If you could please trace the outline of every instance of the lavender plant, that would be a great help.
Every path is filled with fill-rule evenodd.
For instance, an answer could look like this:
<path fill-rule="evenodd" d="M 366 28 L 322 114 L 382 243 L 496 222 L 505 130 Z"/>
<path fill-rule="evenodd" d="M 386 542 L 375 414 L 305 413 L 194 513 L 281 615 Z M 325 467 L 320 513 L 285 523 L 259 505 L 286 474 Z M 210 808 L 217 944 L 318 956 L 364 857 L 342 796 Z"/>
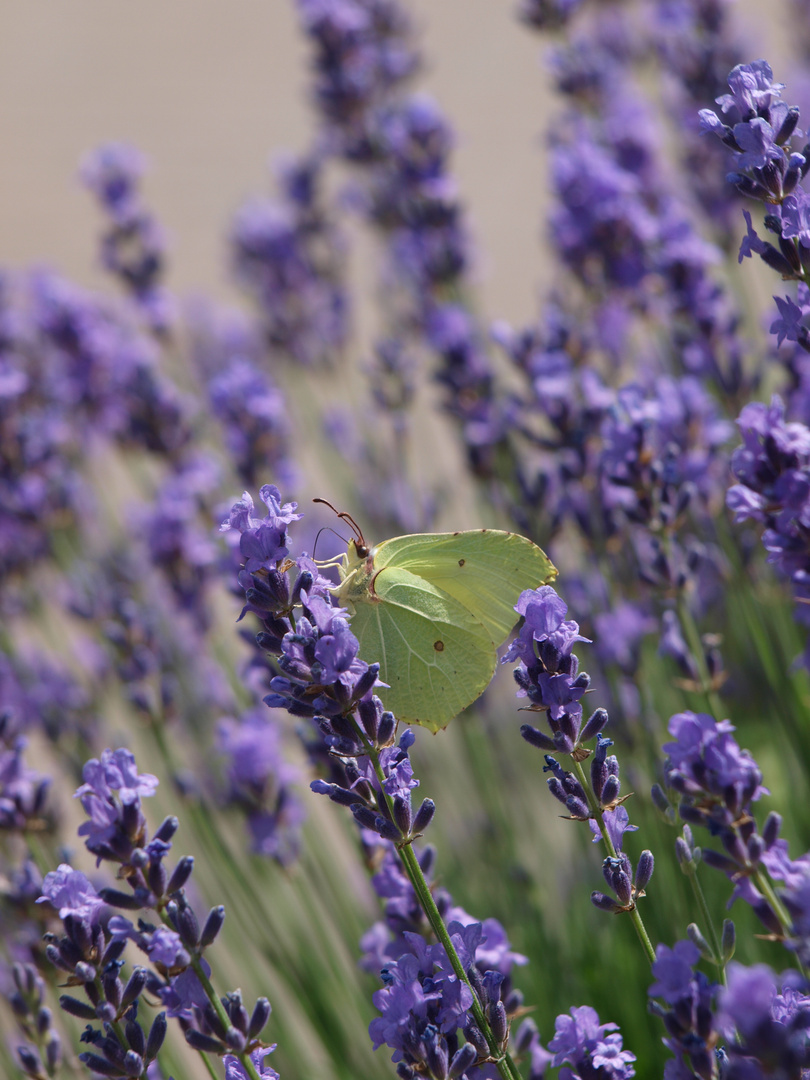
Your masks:
<path fill-rule="evenodd" d="M 779 580 L 788 578 L 800 621 L 807 611 L 808 154 L 797 108 L 787 105 L 766 61 L 733 67 L 726 96 L 717 81 L 740 57 L 729 22 L 714 4 L 523 3 L 523 25 L 559 34 L 548 62 L 559 111 L 553 125 L 551 243 L 557 286 L 529 328 L 487 327 L 474 298 L 472 228 L 452 169 L 453 127 L 439 105 L 413 89 L 422 64 L 412 19 L 397 0 L 300 0 L 296 7 L 311 48 L 315 136 L 279 169 L 279 197 L 245 206 L 230 229 L 232 271 L 253 305 L 245 316 L 199 300 L 186 314 L 171 292 L 166 238 L 142 195 L 143 161 L 135 149 L 111 142 L 86 158 L 81 175 L 106 215 L 100 258 L 123 295 L 97 296 L 48 271 L 3 273 L 0 298 L 0 909 L 5 1075 L 218 1076 L 239 1080 L 301 1075 L 474 1080 L 648 1076 L 718 1080 L 803 1076 L 810 1067 L 810 833 L 804 812 L 807 688 Z M 306 493 L 327 475 L 333 501 L 362 501 L 370 532 L 473 524 L 511 524 L 549 547 L 562 572 L 559 585 L 526 589 L 515 606 L 516 632 L 501 660 L 514 667 L 522 727 L 498 677 L 477 706 L 437 738 L 404 727 L 385 707 L 378 658 L 360 658 L 352 618 L 308 520 L 280 492 Z M 726 267 L 740 195 L 767 205 L 762 227 L 748 212 L 740 259 L 755 254 L 797 288 L 778 300 L 770 351 L 731 301 L 736 266 Z M 373 341 L 353 339 L 345 225 L 349 215 L 377 237 L 380 267 Z M 415 453 L 422 438 L 459 449 L 422 476 Z M 76 786 L 89 862 L 73 850 L 69 792 Z M 204 858 L 168 861 L 181 819 Z M 779 578 L 769 578 L 745 523 L 754 522 Z M 734 196 L 716 166 L 722 147 L 735 156 Z M 660 101 L 647 93 L 655 56 L 668 73 Z M 716 97 L 701 119 L 713 142 L 679 120 Z M 214 523 L 239 487 L 219 548 Z M 278 1049 L 261 1038 L 270 1014 L 271 993 Z M 426 406 L 428 381 L 439 382 L 440 409 Z M 750 399 L 781 381 L 770 405 Z M 735 415 L 745 442 L 729 453 Z M 142 801 L 161 806 L 150 831 Z"/>

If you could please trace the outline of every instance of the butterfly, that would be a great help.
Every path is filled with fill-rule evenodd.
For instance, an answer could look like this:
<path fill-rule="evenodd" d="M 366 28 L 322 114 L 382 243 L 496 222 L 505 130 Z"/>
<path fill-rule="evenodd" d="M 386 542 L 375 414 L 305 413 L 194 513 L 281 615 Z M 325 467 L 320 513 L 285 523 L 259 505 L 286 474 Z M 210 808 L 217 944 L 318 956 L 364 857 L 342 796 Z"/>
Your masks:
<path fill-rule="evenodd" d="M 380 677 L 388 686 L 377 691 L 384 704 L 399 720 L 439 731 L 483 693 L 495 672 L 498 650 L 519 619 L 514 607 L 522 591 L 550 583 L 558 573 L 544 552 L 530 540 L 515 533 L 492 529 L 404 535 L 368 547 L 360 530 L 348 514 L 338 514 L 357 531 L 338 565 L 341 580 L 335 597 L 350 613 L 352 630 L 359 642 L 359 657 L 369 663 L 380 662 Z"/>

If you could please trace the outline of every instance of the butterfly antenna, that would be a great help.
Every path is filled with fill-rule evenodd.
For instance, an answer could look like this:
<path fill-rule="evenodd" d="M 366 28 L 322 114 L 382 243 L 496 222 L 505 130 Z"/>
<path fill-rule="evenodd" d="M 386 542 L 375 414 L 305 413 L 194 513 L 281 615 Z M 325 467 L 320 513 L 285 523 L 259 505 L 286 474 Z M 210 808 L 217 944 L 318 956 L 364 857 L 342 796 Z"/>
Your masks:
<path fill-rule="evenodd" d="M 320 536 L 325 531 L 331 531 L 344 543 L 346 543 L 346 539 L 338 533 L 331 526 L 324 526 L 317 531 L 313 546 L 313 561 L 315 561 L 315 553 Z"/>
<path fill-rule="evenodd" d="M 320 503 L 329 507 L 338 518 L 347 522 L 356 534 L 358 547 L 366 547 L 365 541 L 362 531 L 353 518 L 348 512 L 339 512 L 328 500 L 321 498 L 313 498 L 313 503 Z"/>

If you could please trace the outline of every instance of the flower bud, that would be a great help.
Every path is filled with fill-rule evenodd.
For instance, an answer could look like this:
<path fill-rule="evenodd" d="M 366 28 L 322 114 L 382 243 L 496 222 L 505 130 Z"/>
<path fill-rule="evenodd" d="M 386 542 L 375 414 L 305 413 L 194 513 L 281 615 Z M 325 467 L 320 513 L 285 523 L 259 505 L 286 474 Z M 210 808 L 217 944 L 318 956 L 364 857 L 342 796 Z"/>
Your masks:
<path fill-rule="evenodd" d="M 732 958 L 734 954 L 736 945 L 736 931 L 734 922 L 730 919 L 725 919 L 722 927 L 721 944 L 722 961 L 727 964 Z"/>
<path fill-rule="evenodd" d="M 248 1038 L 252 1040 L 258 1037 L 268 1021 L 271 1011 L 271 1006 L 267 998 L 261 997 L 257 999 L 250 1021 L 248 1029 Z"/>
<path fill-rule="evenodd" d="M 652 852 L 645 849 L 639 857 L 634 880 L 635 889 L 639 892 L 645 889 L 651 878 L 654 870 L 654 858 Z"/>
<path fill-rule="evenodd" d="M 168 1026 L 166 1012 L 162 1010 L 154 1019 L 149 1032 L 144 1056 L 146 1061 L 150 1062 L 156 1058 L 164 1042 Z"/>
<path fill-rule="evenodd" d="M 435 813 L 435 804 L 432 799 L 426 798 L 423 801 L 414 819 L 412 828 L 413 834 L 422 834 L 428 827 Z"/>
<path fill-rule="evenodd" d="M 205 922 L 200 938 L 200 947 L 205 948 L 212 944 L 218 935 L 224 923 L 226 911 L 223 905 L 218 905 L 210 910 Z"/>
<path fill-rule="evenodd" d="M 166 890 L 167 893 L 172 894 L 180 891 L 188 881 L 193 871 L 194 864 L 194 860 L 193 856 L 183 856 L 178 862 L 169 880 Z"/>
<path fill-rule="evenodd" d="M 687 928 L 687 935 L 690 941 L 697 947 L 704 959 L 711 960 L 715 959 L 711 948 L 696 923 L 690 923 Z"/>

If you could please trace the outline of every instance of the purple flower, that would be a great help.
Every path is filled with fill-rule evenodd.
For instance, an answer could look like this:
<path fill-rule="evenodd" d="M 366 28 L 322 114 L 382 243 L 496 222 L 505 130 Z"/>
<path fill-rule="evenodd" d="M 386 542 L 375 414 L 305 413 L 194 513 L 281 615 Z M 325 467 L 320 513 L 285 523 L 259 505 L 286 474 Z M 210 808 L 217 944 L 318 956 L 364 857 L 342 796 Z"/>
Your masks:
<path fill-rule="evenodd" d="M 301 827 L 306 814 L 290 785 L 299 778 L 299 770 L 284 759 L 281 727 L 270 718 L 265 709 L 254 709 L 243 715 L 241 722 L 228 718 L 221 720 L 218 726 L 218 743 L 220 751 L 230 759 L 228 772 L 230 800 L 241 807 L 246 813 L 254 851 L 276 859 L 282 865 L 288 865 L 296 859 L 300 847 Z"/>
<path fill-rule="evenodd" d="M 101 800 L 111 800 L 113 790 L 118 792 L 122 804 L 126 805 L 138 802 L 141 797 L 153 796 L 159 783 L 158 778 L 150 774 L 138 774 L 134 754 L 125 749 L 113 750 L 106 749 L 102 753 L 100 759 L 90 759 L 85 765 L 83 771 L 84 784 L 79 787 L 73 796 L 81 799 L 90 794 Z"/>
<path fill-rule="evenodd" d="M 147 168 L 144 157 L 135 147 L 122 143 L 109 143 L 101 146 L 87 156 L 81 164 L 80 175 L 83 182 L 98 198 L 111 214 L 125 219 L 138 199 L 138 185 Z"/>
<path fill-rule="evenodd" d="M 24 832 L 32 820 L 41 817 L 51 782 L 50 778 L 41 776 L 29 767 L 22 757 L 28 745 L 26 738 L 17 738 L 9 748 L 4 748 L 0 741 L 0 826 L 3 830 Z M 0 711 L 0 721 L 11 715 Z M 12 734 L 14 728 L 9 725 L 7 736 Z"/>
<path fill-rule="evenodd" d="M 753 226 L 751 214 L 747 210 L 743 210 L 743 215 L 746 221 L 747 229 L 746 235 L 741 242 L 737 261 L 741 263 L 744 258 L 751 257 L 755 253 L 761 255 L 768 251 L 769 245 L 760 238 Z"/>
<path fill-rule="evenodd" d="M 269 1047 L 261 1047 L 251 1052 L 250 1057 L 261 1080 L 280 1080 L 280 1075 L 268 1065 L 263 1064 L 265 1058 L 276 1049 L 276 1043 Z M 225 1068 L 225 1080 L 249 1080 L 247 1072 L 237 1058 L 231 1055 L 225 1055 L 223 1061 Z"/>
<path fill-rule="evenodd" d="M 240 551 L 245 559 L 244 571 L 247 575 L 263 569 L 276 569 L 277 563 L 287 555 L 286 538 L 286 526 L 302 516 L 295 513 L 297 503 L 282 504 L 279 489 L 272 485 L 264 485 L 259 492 L 269 511 L 264 518 L 255 517 L 253 499 L 247 491 L 243 493 L 242 500 L 233 506 L 228 517 L 221 525 L 221 531 L 235 530 L 241 534 Z"/>
<path fill-rule="evenodd" d="M 780 97 L 784 84 L 773 82 L 773 72 L 767 61 L 761 59 L 749 64 L 739 64 L 733 68 L 728 77 L 728 84 L 732 92 L 721 96 L 716 99 L 722 111 L 732 117 L 736 114 L 743 120 L 755 115 L 763 115 Z"/>
<path fill-rule="evenodd" d="M 611 841 L 617 852 L 621 852 L 623 847 L 623 836 L 628 831 L 638 831 L 638 826 L 629 824 L 629 813 L 623 805 L 619 805 L 613 810 L 607 810 L 603 812 L 603 821 Z M 593 843 L 599 843 L 603 839 L 601 831 L 595 820 L 589 818 L 589 825 L 594 835 Z"/>
<path fill-rule="evenodd" d="M 578 673 L 578 659 L 571 651 L 576 641 L 589 641 L 581 635 L 577 622 L 563 619 L 568 607 L 551 586 L 543 586 L 536 590 L 527 590 L 522 593 L 515 608 L 525 619 L 516 639 L 511 643 L 502 662 L 521 660 L 514 673 L 519 697 L 527 697 L 537 711 L 546 710 L 553 738 L 543 735 L 535 745 L 568 753 L 572 751 L 578 738 L 582 715 L 581 699 L 587 690 L 590 680 L 586 673 Z"/>
<path fill-rule="evenodd" d="M 58 911 L 60 918 L 66 919 L 69 915 L 92 926 L 96 924 L 100 912 L 105 904 L 95 889 L 83 873 L 75 870 L 68 864 L 62 863 L 57 871 L 48 872 L 42 883 L 42 895 L 38 898 L 37 903 L 48 902 Z"/>
<path fill-rule="evenodd" d="M 510 646 L 502 662 L 512 662 L 516 659 L 534 659 L 532 642 L 548 642 L 549 646 L 562 657 L 569 656 L 574 645 L 579 641 L 589 643 L 590 640 L 579 634 L 579 625 L 572 620 L 565 620 L 567 605 L 551 586 L 542 586 L 538 589 L 523 591 L 514 609 L 526 619 L 518 637 Z"/>
<path fill-rule="evenodd" d="M 714 1048 L 717 1038 L 714 1011 L 714 1001 L 718 988 L 717 984 L 710 984 L 704 973 L 692 970 L 699 959 L 699 949 L 690 941 L 678 941 L 672 949 L 664 945 L 658 945 L 652 971 L 657 981 L 649 988 L 649 996 L 662 998 L 670 1008 L 664 1009 L 657 1000 L 650 1003 L 651 1011 L 663 1020 L 667 1033 L 664 1043 L 674 1055 L 674 1059 L 666 1064 L 665 1076 L 674 1080 L 686 1080 L 689 1076 L 714 1076 L 715 1058 Z"/>
<path fill-rule="evenodd" d="M 138 774 L 134 757 L 130 751 L 121 749 L 114 752 L 110 750 L 103 751 L 100 759 L 89 759 L 83 770 L 84 784 L 75 792 L 90 820 L 80 826 L 79 835 L 85 836 L 87 849 L 97 856 L 97 864 L 107 858 L 122 862 L 128 860 L 133 850 L 144 840 L 146 825 L 140 806 L 140 798 L 153 795 L 158 784 L 158 779 L 150 774 Z"/>
<path fill-rule="evenodd" d="M 779 313 L 779 318 L 770 324 L 770 332 L 777 334 L 777 344 L 781 345 L 784 340 L 799 342 L 802 336 L 807 336 L 807 328 L 803 321 L 807 313 L 804 306 L 799 306 L 789 297 L 781 297 L 773 296 Z"/>
<path fill-rule="evenodd" d="M 357 658 L 359 643 L 356 637 L 352 634 L 347 621 L 340 618 L 332 618 L 330 632 L 322 634 L 315 647 L 315 656 L 322 667 L 322 678 L 324 683 L 334 683 L 341 682 L 348 686 L 351 685 L 363 664 Z"/>
<path fill-rule="evenodd" d="M 168 327 L 171 315 L 171 301 L 159 284 L 163 274 L 166 244 L 164 233 L 155 218 L 141 205 L 139 185 L 144 169 L 144 160 L 137 150 L 124 144 L 112 143 L 100 147 L 86 158 L 81 168 L 81 178 L 93 192 L 110 219 L 110 225 L 102 237 L 101 254 L 103 266 L 121 280 L 132 294 L 154 331 L 162 334 Z"/>
<path fill-rule="evenodd" d="M 701 955 L 692 941 L 684 940 L 676 943 L 672 949 L 660 943 L 656 949 L 656 960 L 652 967 L 652 972 L 657 981 L 649 989 L 649 995 L 662 997 L 668 1004 L 673 1005 L 691 994 L 693 968 Z"/>
<path fill-rule="evenodd" d="M 208 1003 L 208 997 L 193 968 L 188 967 L 179 974 L 169 979 L 169 984 L 158 992 L 162 1003 L 166 1008 L 169 1018 L 179 1018 L 185 1020 L 193 1020 L 193 1008 L 204 1009 Z M 203 958 L 201 964 L 206 975 L 210 977 L 211 967 Z"/>
<path fill-rule="evenodd" d="M 373 1002 L 382 1015 L 370 1023 L 369 1032 L 375 1049 L 384 1044 L 393 1049 L 392 1061 L 415 1065 L 428 1062 L 431 1054 L 442 1048 L 447 1053 L 444 1037 L 469 1022 L 467 1013 L 473 1002 L 472 993 L 466 983 L 461 983 L 452 971 L 443 945 L 428 945 L 419 935 L 406 933 L 405 937 L 409 950 L 383 969 L 385 986 L 374 993 Z M 454 931 L 454 924 L 450 924 L 451 939 L 466 967 L 472 958 L 464 947 L 464 935 Z M 480 935 L 480 924 L 475 924 L 466 931 Z"/>
<path fill-rule="evenodd" d="M 786 196 L 782 203 L 781 211 L 782 225 L 782 237 L 798 240 L 803 247 L 810 247 L 810 194 L 801 189 L 795 193 Z"/>
<path fill-rule="evenodd" d="M 741 749 L 731 735 L 735 727 L 727 720 L 716 722 L 712 716 L 687 711 L 671 718 L 667 729 L 676 741 L 665 744 L 663 748 L 668 757 L 665 767 L 668 782 L 685 794 L 699 796 L 705 794 L 733 805 L 740 810 L 769 792 L 761 784 L 762 775 L 756 763 L 748 752 Z"/>
<path fill-rule="evenodd" d="M 733 129 L 735 138 L 742 151 L 738 159 L 739 168 L 764 168 L 771 160 L 780 160 L 782 156 L 782 151 L 774 142 L 775 133 L 771 125 L 761 118 L 757 117 L 748 122 L 736 124 Z"/>
<path fill-rule="evenodd" d="M 766 525 L 763 540 L 769 559 L 791 581 L 796 598 L 810 597 L 810 547 L 806 537 L 810 516 L 810 430 L 804 424 L 786 421 L 784 403 L 774 394 L 769 407 L 762 403 L 751 403 L 743 409 L 738 420 L 744 442 L 732 455 L 732 469 L 739 483 L 728 490 L 727 501 L 740 520 L 754 516 Z M 800 621 L 807 621 L 808 614 L 801 604 L 795 616 Z"/>
<path fill-rule="evenodd" d="M 810 999 L 798 992 L 788 977 L 781 989 L 773 972 L 766 965 L 760 964 L 747 968 L 733 961 L 728 967 L 727 987 L 720 991 L 717 1024 L 727 1039 L 726 1050 L 731 1064 L 726 1073 L 734 1080 L 743 1080 L 750 1076 L 765 1076 L 764 1071 L 750 1072 L 752 1062 L 767 1062 L 769 1075 L 801 1075 L 810 1063 Z"/>
<path fill-rule="evenodd" d="M 348 299 L 342 280 L 344 242 L 321 203 L 319 178 L 323 163 L 320 154 L 314 154 L 308 159 L 287 168 L 281 177 L 283 190 L 281 199 L 254 199 L 239 210 L 233 223 L 231 241 L 235 275 L 256 302 L 268 342 L 294 360 L 306 364 L 328 363 L 343 346 L 348 330 Z"/>
<path fill-rule="evenodd" d="M 617 604 L 613 610 L 597 613 L 594 617 L 594 624 L 596 631 L 596 650 L 601 659 L 607 664 L 615 664 L 628 674 L 632 674 L 637 667 L 639 646 L 642 638 L 656 630 L 656 621 L 654 617 L 640 609 L 638 605 L 627 601 Z"/>
<path fill-rule="evenodd" d="M 553 1066 L 568 1065 L 573 1067 L 563 1071 L 560 1075 L 572 1080 L 579 1077 L 586 1078 L 597 1075 L 608 1080 L 622 1080 L 636 1075 L 632 1063 L 636 1059 L 634 1054 L 622 1049 L 622 1038 L 620 1034 L 604 1035 L 618 1030 L 618 1025 L 611 1023 L 600 1024 L 598 1015 L 594 1009 L 588 1006 L 571 1008 L 570 1015 L 562 1014 L 557 1017 L 555 1023 L 555 1036 L 548 1044 L 548 1049 L 554 1052 Z"/>
<path fill-rule="evenodd" d="M 147 949 L 151 960 L 168 971 L 176 967 L 187 968 L 191 960 L 183 945 L 179 934 L 164 927 L 158 927 L 149 936 Z"/>

